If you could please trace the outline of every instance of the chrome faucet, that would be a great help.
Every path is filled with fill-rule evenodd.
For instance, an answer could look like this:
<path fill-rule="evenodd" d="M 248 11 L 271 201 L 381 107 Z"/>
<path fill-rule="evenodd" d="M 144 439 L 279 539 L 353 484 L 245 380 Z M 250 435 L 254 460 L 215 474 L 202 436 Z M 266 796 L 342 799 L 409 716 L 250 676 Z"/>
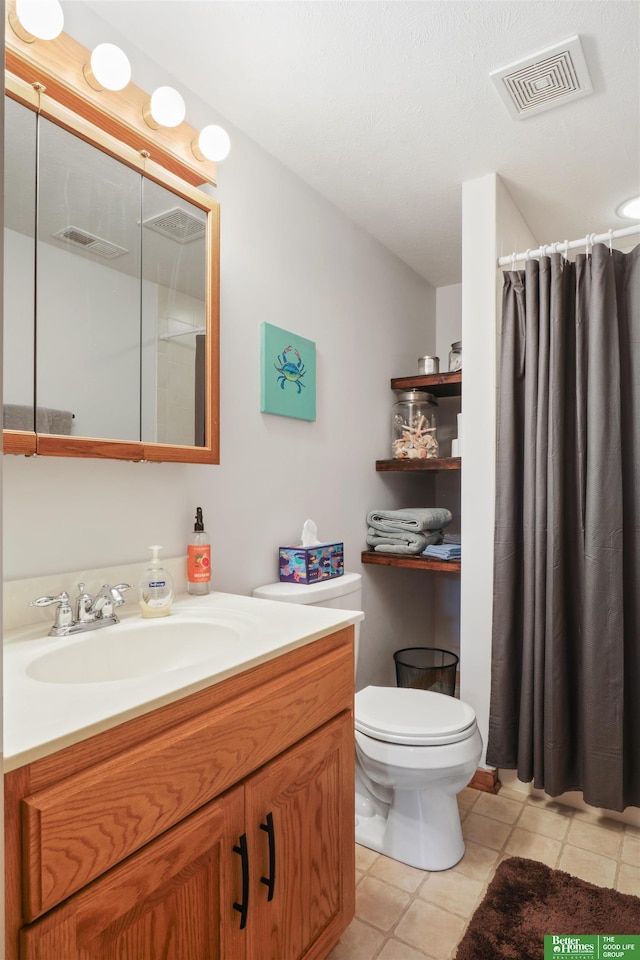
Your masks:
<path fill-rule="evenodd" d="M 49 632 L 50 636 L 61 637 L 99 628 L 120 622 L 114 612 L 115 608 L 124 604 L 123 591 L 131 588 L 131 584 L 121 583 L 113 587 L 105 583 L 94 597 L 85 591 L 85 585 L 82 581 L 78 586 L 79 592 L 74 602 L 75 611 L 71 608 L 69 595 L 65 590 L 57 597 L 44 596 L 30 602 L 30 606 L 46 606 L 57 603 L 54 623 Z"/>

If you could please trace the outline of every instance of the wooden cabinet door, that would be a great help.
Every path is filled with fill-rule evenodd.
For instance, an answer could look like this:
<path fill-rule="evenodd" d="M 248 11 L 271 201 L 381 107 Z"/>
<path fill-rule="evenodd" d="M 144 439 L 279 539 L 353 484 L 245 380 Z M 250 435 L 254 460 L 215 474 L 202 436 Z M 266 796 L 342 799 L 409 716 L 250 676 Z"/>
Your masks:
<path fill-rule="evenodd" d="M 246 831 L 249 839 L 250 889 L 247 930 L 248 936 L 247 955 L 250 960 L 296 960 L 301 957 L 325 957 L 353 916 L 355 891 L 354 784 L 354 739 L 352 714 L 345 712 L 282 754 L 246 781 L 245 792 Z"/>
<path fill-rule="evenodd" d="M 238 911 L 232 905 L 241 900 L 242 880 L 241 858 L 232 852 L 244 830 L 243 787 L 237 787 L 212 802 L 109 871 L 41 919 L 23 928 L 21 932 L 21 960 L 185 960 L 241 960 L 246 956 Z"/>

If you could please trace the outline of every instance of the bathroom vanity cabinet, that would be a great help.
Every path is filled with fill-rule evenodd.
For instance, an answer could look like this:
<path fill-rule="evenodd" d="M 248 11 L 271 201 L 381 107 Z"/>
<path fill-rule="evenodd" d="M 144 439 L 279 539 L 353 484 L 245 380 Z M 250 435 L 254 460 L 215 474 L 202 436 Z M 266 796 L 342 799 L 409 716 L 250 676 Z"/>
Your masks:
<path fill-rule="evenodd" d="M 353 627 L 349 627 L 12 771 L 5 775 L 7 960 L 78 960 L 85 957 L 126 960 L 284 960 L 325 958 L 354 914 Z"/>
<path fill-rule="evenodd" d="M 460 397 L 462 389 L 462 372 L 458 370 L 450 373 L 422 375 L 391 379 L 391 389 L 396 390 L 423 390 L 437 397 Z M 443 561 L 419 555 L 408 555 L 376 552 L 373 548 L 362 551 L 361 558 L 363 563 L 370 564 L 456 573 L 461 571 L 461 561 Z M 402 459 L 387 459 L 375 461 L 377 472 L 422 473 L 432 473 L 436 471 L 461 471 L 461 457 L 449 457 L 418 460 Z"/>

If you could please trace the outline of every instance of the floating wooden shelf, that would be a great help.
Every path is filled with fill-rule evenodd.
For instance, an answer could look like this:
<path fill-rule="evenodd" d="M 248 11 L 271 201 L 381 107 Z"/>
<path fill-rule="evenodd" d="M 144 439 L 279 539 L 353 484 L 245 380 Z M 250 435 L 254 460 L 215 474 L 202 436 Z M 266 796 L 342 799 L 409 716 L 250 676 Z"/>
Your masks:
<path fill-rule="evenodd" d="M 417 389 L 424 390 L 436 396 L 443 397 L 460 396 L 462 392 L 462 370 L 440 374 L 418 375 L 391 379 L 391 389 L 396 390 L 410 390 Z"/>
<path fill-rule="evenodd" d="M 461 569 L 461 561 L 453 560 L 449 561 L 426 557 L 421 555 L 398 554 L 377 552 L 373 550 L 364 550 L 361 555 L 362 562 L 367 564 L 436 571 L 451 573 L 459 573 Z"/>
<path fill-rule="evenodd" d="M 461 457 L 450 457 L 448 458 L 406 459 L 385 459 L 376 461 L 376 471 L 381 472 L 393 471 L 408 472 L 439 471 L 448 470 L 461 470 Z"/>
<path fill-rule="evenodd" d="M 370 549 L 362 552 L 361 557 L 362 563 L 366 564 L 453 573 L 461 573 L 461 561 L 455 560 L 448 561 L 417 555 L 383 553 Z M 449 397 L 462 396 L 462 370 L 440 374 L 418 375 L 391 379 L 391 389 L 396 390 L 406 390 L 421 389 L 439 397 Z M 376 461 L 376 471 L 381 472 L 413 472 L 461 470 L 461 457 L 449 457 L 418 460 L 402 459 L 386 459 Z"/>

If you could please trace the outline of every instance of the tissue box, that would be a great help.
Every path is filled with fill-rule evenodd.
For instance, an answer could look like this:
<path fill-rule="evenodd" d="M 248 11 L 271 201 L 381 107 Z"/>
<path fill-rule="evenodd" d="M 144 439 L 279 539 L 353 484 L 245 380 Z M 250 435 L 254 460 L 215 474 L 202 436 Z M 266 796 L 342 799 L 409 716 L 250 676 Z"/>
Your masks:
<path fill-rule="evenodd" d="M 344 572 L 344 546 L 342 542 L 322 543 L 315 546 L 304 547 L 300 545 L 279 547 L 279 553 L 280 581 L 308 584 L 331 578 L 342 576 Z"/>

